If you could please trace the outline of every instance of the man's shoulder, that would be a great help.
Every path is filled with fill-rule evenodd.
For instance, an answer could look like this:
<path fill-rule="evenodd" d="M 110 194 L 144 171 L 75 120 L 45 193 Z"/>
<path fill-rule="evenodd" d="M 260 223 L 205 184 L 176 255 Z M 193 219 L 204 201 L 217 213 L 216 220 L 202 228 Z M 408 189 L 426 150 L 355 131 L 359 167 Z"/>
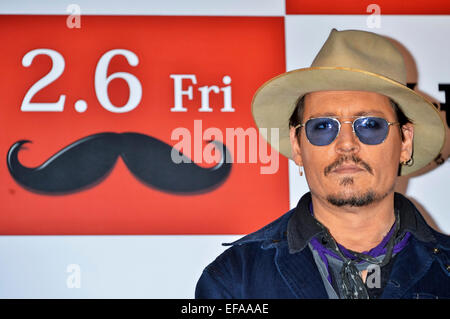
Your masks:
<path fill-rule="evenodd" d="M 288 222 L 295 210 L 295 208 L 285 213 L 281 216 L 275 220 L 254 232 L 251 233 L 233 242 L 229 243 L 224 243 L 221 245 L 228 246 L 241 246 L 245 244 L 256 243 L 261 242 L 264 249 L 268 245 L 272 242 L 278 242 L 286 237 L 286 231 Z"/>
<path fill-rule="evenodd" d="M 220 268 L 233 268 L 240 267 L 239 265 L 254 261 L 255 259 L 264 258 L 268 249 L 274 247 L 275 244 L 286 238 L 285 234 L 288 221 L 294 210 L 293 208 L 275 220 L 256 231 L 249 234 L 231 243 L 222 243 L 223 246 L 230 246 L 217 257 L 207 268 L 210 270 Z"/>
<path fill-rule="evenodd" d="M 433 234 L 436 239 L 438 246 L 450 252 L 450 236 L 443 233 L 439 232 L 434 229 L 430 227 L 431 230 Z"/>
<path fill-rule="evenodd" d="M 405 226 L 407 230 L 412 230 L 413 234 L 421 241 L 427 245 L 435 247 L 436 245 L 445 250 L 450 251 L 450 236 L 440 232 L 429 225 L 425 219 L 423 215 L 416 206 L 409 198 L 404 195 L 399 193 L 395 193 L 395 199 L 403 204 L 401 206 L 407 214 L 401 215 L 405 220 Z M 412 214 L 408 213 L 412 212 Z"/>
<path fill-rule="evenodd" d="M 276 252 L 275 245 L 286 239 L 285 233 L 287 228 L 288 221 L 294 210 L 290 210 L 275 220 L 256 231 L 245 236 L 240 239 L 230 243 L 224 243 L 223 246 L 230 246 L 205 268 L 196 286 L 196 298 L 247 298 L 246 296 L 265 296 L 273 290 L 264 290 L 265 285 L 269 282 L 279 283 L 279 275 L 274 260 L 274 256 Z M 250 282 L 244 288 L 243 284 L 244 282 Z M 290 296 L 289 292 L 284 292 L 286 296 Z"/>

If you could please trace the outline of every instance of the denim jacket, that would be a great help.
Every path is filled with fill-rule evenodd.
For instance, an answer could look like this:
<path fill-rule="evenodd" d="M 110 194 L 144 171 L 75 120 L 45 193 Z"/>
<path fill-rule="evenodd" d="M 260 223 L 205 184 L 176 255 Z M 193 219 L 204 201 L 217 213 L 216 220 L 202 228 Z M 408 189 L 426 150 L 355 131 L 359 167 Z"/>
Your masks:
<path fill-rule="evenodd" d="M 231 247 L 226 250 L 205 268 L 197 284 L 195 294 L 196 298 L 241 298 L 245 299 L 258 298 L 328 298 L 323 281 L 316 265 L 310 249 L 306 247 L 294 253 L 289 251 L 287 236 L 288 223 L 296 207 L 273 222 L 259 230 L 231 243 Z M 421 215 L 412 203 L 408 201 L 413 207 L 411 213 L 416 215 L 417 223 L 424 224 L 430 234 L 431 240 L 424 241 L 413 234 L 407 245 L 396 257 L 388 280 L 380 298 L 450 298 L 450 236 L 439 233 L 428 226 Z M 300 201 L 305 200 L 304 195 Z"/>

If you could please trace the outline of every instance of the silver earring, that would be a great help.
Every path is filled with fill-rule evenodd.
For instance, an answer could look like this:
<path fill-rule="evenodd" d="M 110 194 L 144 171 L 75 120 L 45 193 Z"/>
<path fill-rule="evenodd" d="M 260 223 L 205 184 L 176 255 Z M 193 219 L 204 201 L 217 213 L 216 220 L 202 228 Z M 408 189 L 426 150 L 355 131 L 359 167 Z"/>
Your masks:
<path fill-rule="evenodd" d="M 299 166 L 299 172 L 300 176 L 303 176 L 303 171 L 302 166 Z"/>
<path fill-rule="evenodd" d="M 414 160 L 412 156 L 408 161 L 401 162 L 402 165 L 405 165 L 410 167 L 414 164 Z"/>

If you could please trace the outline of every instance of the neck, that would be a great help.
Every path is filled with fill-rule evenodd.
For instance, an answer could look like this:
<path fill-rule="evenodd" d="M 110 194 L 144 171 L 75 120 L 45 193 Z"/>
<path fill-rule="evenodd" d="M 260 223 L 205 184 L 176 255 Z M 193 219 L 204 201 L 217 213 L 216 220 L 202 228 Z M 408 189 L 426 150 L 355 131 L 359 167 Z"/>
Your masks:
<path fill-rule="evenodd" d="M 325 226 L 336 241 L 348 249 L 358 252 L 368 251 L 379 244 L 389 231 L 395 221 L 394 210 L 394 192 L 392 192 L 379 201 L 363 207 L 351 207 L 349 206 L 337 207 L 331 204 L 324 198 L 322 198 L 312 193 L 312 200 L 315 218 Z"/>

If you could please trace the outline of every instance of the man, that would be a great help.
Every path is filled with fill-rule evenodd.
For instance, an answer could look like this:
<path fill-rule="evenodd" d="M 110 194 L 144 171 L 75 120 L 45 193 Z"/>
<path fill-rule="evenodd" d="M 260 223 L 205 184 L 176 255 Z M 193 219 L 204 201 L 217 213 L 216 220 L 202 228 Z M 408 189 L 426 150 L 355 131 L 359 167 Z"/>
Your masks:
<path fill-rule="evenodd" d="M 333 29 L 324 45 L 310 67 L 285 73 L 265 83 L 257 92 L 253 100 L 252 110 L 256 124 L 260 127 L 278 127 L 280 134 L 279 152 L 294 161 L 299 166 L 301 176 L 303 167 L 310 191 L 301 198 L 297 207 L 263 228 L 238 240 L 205 269 L 196 287 L 196 298 L 330 298 L 353 299 L 384 298 L 450 298 L 450 237 L 436 231 L 429 227 L 413 204 L 404 196 L 394 191 L 397 176 L 409 174 L 423 168 L 439 154 L 445 139 L 445 127 L 438 113 L 432 104 L 406 86 L 406 72 L 402 56 L 389 40 L 373 33 L 352 30 L 340 31 Z"/>

